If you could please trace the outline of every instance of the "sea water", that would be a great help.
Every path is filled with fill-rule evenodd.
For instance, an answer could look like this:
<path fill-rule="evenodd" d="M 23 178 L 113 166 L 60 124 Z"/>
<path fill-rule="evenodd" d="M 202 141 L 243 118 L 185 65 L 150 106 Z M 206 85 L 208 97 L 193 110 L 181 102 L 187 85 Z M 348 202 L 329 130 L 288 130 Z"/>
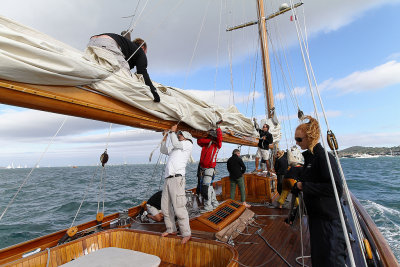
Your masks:
<path fill-rule="evenodd" d="M 162 175 L 163 165 L 150 164 L 136 165 L 107 166 L 104 170 L 99 166 L 73 168 L 69 167 L 35 169 L 27 181 L 26 178 L 31 169 L 0 169 L 0 214 L 8 207 L 7 211 L 0 222 L 0 249 L 21 242 L 70 227 L 72 223 L 76 225 L 94 219 L 98 210 L 103 211 L 106 215 L 124 210 L 141 203 L 162 187 L 163 180 Z M 358 199 L 372 218 L 390 245 L 396 257 L 400 262 L 400 157 L 382 157 L 378 158 L 354 159 L 340 159 L 349 188 Z M 188 164 L 187 169 L 187 188 L 192 188 L 196 186 L 197 180 L 196 176 L 197 164 Z M 227 176 L 226 163 L 217 164 L 217 179 Z M 24 185 L 10 206 L 9 203 L 24 181 Z M 254 170 L 254 162 L 247 162 L 247 170 Z M 82 202 L 81 211 L 77 212 Z"/>

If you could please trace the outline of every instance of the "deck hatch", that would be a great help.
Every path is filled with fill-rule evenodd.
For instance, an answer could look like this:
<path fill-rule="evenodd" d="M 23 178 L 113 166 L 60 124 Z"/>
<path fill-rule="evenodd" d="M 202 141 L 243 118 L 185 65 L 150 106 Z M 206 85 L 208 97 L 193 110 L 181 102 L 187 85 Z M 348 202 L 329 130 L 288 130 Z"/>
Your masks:
<path fill-rule="evenodd" d="M 214 215 L 212 215 L 207 218 L 207 219 L 212 222 L 216 224 L 220 223 L 222 220 L 222 219 Z"/>

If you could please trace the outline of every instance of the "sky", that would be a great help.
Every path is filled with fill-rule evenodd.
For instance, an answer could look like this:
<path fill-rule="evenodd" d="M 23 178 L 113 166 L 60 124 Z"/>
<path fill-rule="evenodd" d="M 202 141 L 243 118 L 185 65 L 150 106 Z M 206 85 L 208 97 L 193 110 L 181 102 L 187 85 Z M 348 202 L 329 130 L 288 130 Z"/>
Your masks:
<path fill-rule="evenodd" d="M 327 129 L 324 112 L 330 129 L 336 134 L 340 149 L 356 145 L 378 147 L 400 145 L 400 110 L 398 106 L 400 95 L 400 33 L 397 29 L 399 24 L 400 0 L 339 0 L 331 1 L 305 0 L 304 5 L 296 10 L 299 34 L 289 12 L 268 22 L 268 30 L 272 80 L 276 110 L 283 128 L 282 149 L 294 145 L 293 132 L 298 123 L 297 117 L 297 105 L 306 114 L 318 114 L 323 130 Z M 226 28 L 257 19 L 255 1 L 245 0 L 185 0 L 161 0 L 157 1 L 139 0 L 90 1 L 66 0 L 53 1 L 47 0 L 2 0 L 1 15 L 47 34 L 83 52 L 90 36 L 107 32 L 117 33 L 133 27 L 132 36 L 144 38 L 148 44 L 148 71 L 152 80 L 168 85 L 182 88 L 209 102 L 226 107 L 234 104 L 246 116 L 260 119 L 265 116 L 263 87 L 256 25 L 233 32 L 225 32 Z M 161 140 L 161 134 L 154 132 L 101 122 L 9 106 L 0 104 L 0 166 L 33 166 L 38 163 L 43 166 L 93 165 L 98 163 L 100 155 L 107 147 L 111 164 L 130 163 L 148 163 L 151 152 L 156 149 Z M 317 92 L 313 86 L 318 108 L 315 112 L 299 44 L 299 35 L 306 45 L 314 74 L 310 79 L 313 84 L 314 76 L 323 104 L 323 110 L 319 102 Z M 276 12 L 282 1 L 273 0 L 265 2 L 265 14 Z M 236 146 L 224 143 L 219 157 L 228 157 Z M 193 158 L 198 161 L 200 147 L 194 145 Z M 255 152 L 254 148 L 242 147 L 242 154 Z M 152 159 L 153 164 L 159 157 L 159 152 L 154 152 Z"/>

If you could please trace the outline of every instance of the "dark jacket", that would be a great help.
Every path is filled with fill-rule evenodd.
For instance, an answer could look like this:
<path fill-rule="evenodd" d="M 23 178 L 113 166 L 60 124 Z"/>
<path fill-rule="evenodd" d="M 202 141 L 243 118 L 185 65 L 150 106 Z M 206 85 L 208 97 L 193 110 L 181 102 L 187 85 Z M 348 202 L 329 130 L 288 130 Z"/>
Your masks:
<path fill-rule="evenodd" d="M 284 177 L 285 178 L 299 180 L 300 177 L 303 170 L 303 166 L 299 165 L 297 166 L 291 166 L 288 170 Z"/>
<path fill-rule="evenodd" d="M 145 53 L 139 46 L 128 39 L 120 35 L 112 33 L 105 33 L 99 35 L 107 35 L 114 39 L 119 46 L 124 56 L 125 60 L 129 59 L 128 63 L 131 70 L 136 67 L 136 73 L 143 75 L 144 80 L 146 85 L 149 86 L 152 91 L 156 90 L 151 80 L 147 71 L 147 67 L 148 63 L 147 61 L 147 57 Z M 132 56 L 133 52 L 135 54 Z"/>
<path fill-rule="evenodd" d="M 273 138 L 272 134 L 268 131 L 264 131 L 261 129 L 257 129 L 257 132 L 258 130 L 260 136 L 259 140 L 258 147 L 262 149 L 269 150 L 269 145 L 273 143 Z M 264 136 L 265 138 L 265 139 L 263 138 Z"/>
<path fill-rule="evenodd" d="M 159 210 L 161 210 L 161 205 L 162 191 L 159 191 L 157 192 L 151 196 L 149 200 L 148 200 L 146 204 L 150 205 L 154 207 Z"/>
<path fill-rule="evenodd" d="M 227 163 L 227 167 L 229 174 L 230 178 L 235 180 L 239 178 L 245 173 L 246 169 L 242 159 L 235 154 L 234 154 L 228 159 Z"/>
<path fill-rule="evenodd" d="M 285 154 L 280 157 L 281 158 L 276 158 L 274 165 L 274 168 L 277 175 L 285 175 L 287 171 L 288 167 L 288 161 L 285 152 Z"/>
<path fill-rule="evenodd" d="M 300 178 L 303 183 L 303 187 L 304 199 L 308 215 L 311 217 L 315 217 L 330 220 L 339 218 L 338 210 L 331 181 L 330 174 L 325 154 L 324 148 L 318 143 L 313 150 L 313 154 L 308 150 L 303 153 L 305 161 L 303 170 Z M 343 190 L 337 163 L 334 157 L 328 153 L 337 190 L 340 198 L 341 198 Z"/>

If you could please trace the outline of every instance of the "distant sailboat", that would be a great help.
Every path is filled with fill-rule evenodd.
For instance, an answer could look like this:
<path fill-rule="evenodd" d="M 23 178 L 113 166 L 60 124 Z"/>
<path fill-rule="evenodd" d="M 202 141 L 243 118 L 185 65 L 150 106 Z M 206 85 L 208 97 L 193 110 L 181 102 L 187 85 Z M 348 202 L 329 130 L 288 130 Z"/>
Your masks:
<path fill-rule="evenodd" d="M 14 169 L 15 168 L 13 162 L 12 162 L 10 166 L 10 164 L 5 168 L 8 169 Z"/>

